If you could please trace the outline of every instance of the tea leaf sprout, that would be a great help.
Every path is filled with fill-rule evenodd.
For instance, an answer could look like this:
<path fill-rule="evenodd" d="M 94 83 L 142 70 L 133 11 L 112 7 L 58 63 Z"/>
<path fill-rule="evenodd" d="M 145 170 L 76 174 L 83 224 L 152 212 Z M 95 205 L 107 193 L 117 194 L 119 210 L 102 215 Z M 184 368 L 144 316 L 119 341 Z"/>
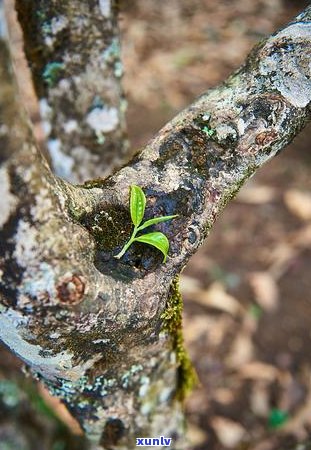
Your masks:
<path fill-rule="evenodd" d="M 143 223 L 142 222 L 144 216 L 146 203 L 146 198 L 142 189 L 136 185 L 132 185 L 130 193 L 130 214 L 134 228 L 131 237 L 121 250 L 114 258 L 120 259 L 127 251 L 133 242 L 141 242 L 152 246 L 161 251 L 164 257 L 163 261 L 165 264 L 169 248 L 169 242 L 165 234 L 156 231 L 137 236 L 137 233 L 153 225 L 170 220 L 178 216 L 176 215 L 172 215 L 156 217 L 148 220 Z"/>

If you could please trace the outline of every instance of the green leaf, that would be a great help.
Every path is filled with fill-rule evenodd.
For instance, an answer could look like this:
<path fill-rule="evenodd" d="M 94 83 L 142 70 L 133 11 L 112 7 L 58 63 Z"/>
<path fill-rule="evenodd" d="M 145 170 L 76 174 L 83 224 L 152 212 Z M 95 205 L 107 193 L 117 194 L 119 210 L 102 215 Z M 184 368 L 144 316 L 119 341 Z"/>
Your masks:
<path fill-rule="evenodd" d="M 146 198 L 144 193 L 140 187 L 135 185 L 131 185 L 130 204 L 130 212 L 132 221 L 136 228 L 139 224 L 140 224 L 142 220 L 144 215 L 146 202 Z"/>
<path fill-rule="evenodd" d="M 289 414 L 285 411 L 277 408 L 273 408 L 270 412 L 268 420 L 269 426 L 271 428 L 278 428 L 282 426 L 287 422 L 289 418 Z"/>
<path fill-rule="evenodd" d="M 162 252 L 164 256 L 163 261 L 164 262 L 166 262 L 167 255 L 169 248 L 169 242 L 167 238 L 163 233 L 159 232 L 153 232 L 138 237 L 133 240 L 136 241 L 148 244 L 153 246 Z"/>
<path fill-rule="evenodd" d="M 202 131 L 210 137 L 214 135 L 213 134 L 215 133 L 215 130 L 211 128 L 207 127 L 209 126 L 204 126 L 202 130 Z"/>
<path fill-rule="evenodd" d="M 154 225 L 165 221 L 170 220 L 176 217 L 178 217 L 178 215 L 172 215 L 168 216 L 164 216 L 156 217 L 145 222 L 139 227 L 138 231 L 142 230 L 152 225 Z"/>

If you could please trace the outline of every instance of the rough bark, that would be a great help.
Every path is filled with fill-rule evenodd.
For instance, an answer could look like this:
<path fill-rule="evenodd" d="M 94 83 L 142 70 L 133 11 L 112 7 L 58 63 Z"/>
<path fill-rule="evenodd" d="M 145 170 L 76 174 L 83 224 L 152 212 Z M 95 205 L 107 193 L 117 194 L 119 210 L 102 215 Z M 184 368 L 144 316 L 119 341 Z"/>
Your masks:
<path fill-rule="evenodd" d="M 95 444 L 104 449 L 135 449 L 135 438 L 141 436 L 160 436 L 173 437 L 175 449 L 182 449 L 182 408 L 179 399 L 191 382 L 191 368 L 182 346 L 180 315 L 181 308 L 176 277 L 207 235 L 219 213 L 256 169 L 285 147 L 302 128 L 310 117 L 311 89 L 309 59 L 311 44 L 311 6 L 291 23 L 254 49 L 244 65 L 222 85 L 206 93 L 163 128 L 159 133 L 131 163 L 109 178 L 88 183 L 83 187 L 74 187 L 54 177 L 36 150 L 16 99 L 5 35 L 1 36 L 1 127 L 6 159 L 2 168 L 3 194 L 1 248 L 2 253 L 1 268 L 2 272 L 0 330 L 1 339 L 30 366 L 33 372 L 48 385 L 51 392 L 61 397 Z M 128 204 L 130 184 L 140 184 L 147 196 L 146 218 L 179 213 L 179 217 L 173 221 L 157 225 L 155 229 L 162 231 L 170 238 L 169 260 L 164 265 L 158 250 L 135 243 L 120 261 L 114 258 L 130 235 L 131 227 Z M 27 129 L 27 138 L 18 138 L 16 130 Z"/>
<path fill-rule="evenodd" d="M 59 448 L 66 450 L 91 450 L 86 440 L 80 435 L 73 435 L 60 419 L 58 414 L 54 411 L 44 399 L 37 385 L 30 376 L 28 377 L 22 372 L 19 361 L 5 349 L 0 345 L 0 450 L 49 450 Z"/>
<path fill-rule="evenodd" d="M 125 138 L 125 123 L 124 116 L 126 105 L 120 83 L 122 75 L 122 65 L 120 59 L 120 46 L 117 22 L 117 0 L 99 0 L 78 1 L 16 0 L 16 6 L 20 23 L 23 29 L 25 40 L 25 51 L 33 77 L 34 84 L 38 97 L 43 124 L 47 139 L 46 141 L 54 172 L 65 179 L 74 182 L 82 182 L 89 179 L 105 176 L 124 162 L 128 149 L 128 144 Z"/>

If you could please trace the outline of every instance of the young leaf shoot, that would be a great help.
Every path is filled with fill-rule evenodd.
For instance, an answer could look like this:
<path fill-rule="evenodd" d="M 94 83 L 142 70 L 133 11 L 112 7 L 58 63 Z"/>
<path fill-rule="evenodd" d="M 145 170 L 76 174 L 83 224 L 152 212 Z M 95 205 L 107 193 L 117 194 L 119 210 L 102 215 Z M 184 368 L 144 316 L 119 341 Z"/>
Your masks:
<path fill-rule="evenodd" d="M 169 248 L 169 242 L 166 236 L 160 232 L 153 232 L 137 236 L 137 233 L 148 227 L 177 217 L 177 215 L 161 216 L 150 219 L 141 224 L 144 216 L 146 203 L 146 198 L 142 189 L 136 185 L 132 185 L 130 193 L 130 211 L 131 217 L 134 227 L 131 237 L 121 250 L 115 257 L 119 259 L 123 256 L 133 242 L 141 242 L 153 246 L 162 252 L 164 257 L 163 261 L 165 264 Z"/>
<path fill-rule="evenodd" d="M 145 210 L 146 200 L 145 194 L 139 186 L 133 185 L 132 187 L 131 185 L 130 206 L 130 212 L 132 221 L 135 227 L 137 227 L 141 222 L 143 218 Z"/>
<path fill-rule="evenodd" d="M 167 255 L 169 248 L 169 242 L 167 238 L 163 233 L 159 232 L 152 232 L 138 237 L 133 240 L 136 241 L 148 244 L 153 246 L 162 252 L 164 256 L 163 262 L 166 262 Z"/>

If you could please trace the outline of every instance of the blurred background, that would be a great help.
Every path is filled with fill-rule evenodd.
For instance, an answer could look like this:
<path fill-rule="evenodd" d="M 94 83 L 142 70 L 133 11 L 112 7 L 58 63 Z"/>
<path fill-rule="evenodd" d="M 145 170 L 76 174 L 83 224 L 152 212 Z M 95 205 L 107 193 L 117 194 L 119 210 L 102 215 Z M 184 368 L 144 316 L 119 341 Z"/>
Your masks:
<path fill-rule="evenodd" d="M 189 450 L 286 450 L 311 436 L 311 181 L 310 126 L 285 150 L 258 172 L 240 192 L 218 220 L 206 243 L 192 259 L 183 274 L 181 282 L 184 301 L 184 333 L 186 342 L 201 383 L 186 401 L 188 425 Z M 295 0 L 130 0 L 121 0 L 120 26 L 122 32 L 124 71 L 124 85 L 129 105 L 128 116 L 129 135 L 134 151 L 144 145 L 168 120 L 200 94 L 223 80 L 242 63 L 253 46 L 263 38 L 287 22 L 310 2 Z M 0 358 L 0 450 L 13 450 L 18 446 L 2 447 L 1 440 L 4 430 L 9 434 L 12 419 L 28 408 L 37 411 L 39 424 L 34 429 L 44 426 L 50 430 L 50 440 L 34 445 L 31 449 L 71 450 L 84 448 L 82 437 L 70 438 L 66 426 L 78 434 L 78 427 L 43 393 L 43 398 L 21 386 L 20 363 L 3 348 Z M 26 101 L 31 109 L 31 96 L 25 89 Z M 57 418 L 53 425 L 49 424 L 49 415 Z M 21 450 L 29 450 L 25 443 L 18 445 Z M 33 120 L 39 119 L 33 106 Z M 27 433 L 37 433 L 30 426 Z"/>
<path fill-rule="evenodd" d="M 311 434 L 311 177 L 310 126 L 280 155 L 260 170 L 241 191 L 220 217 L 203 248 L 192 258 L 182 277 L 182 290 L 185 304 L 184 327 L 185 339 L 200 380 L 200 385 L 188 399 L 186 407 L 190 448 L 197 450 L 244 449 L 261 450 L 288 449 Z M 125 69 L 124 83 L 129 103 L 128 117 L 130 138 L 134 147 L 140 147 L 168 120 L 200 94 L 223 80 L 240 65 L 255 44 L 294 17 L 309 2 L 270 0 L 171 0 L 167 1 L 137 0 L 122 3 L 121 23 Z"/>

